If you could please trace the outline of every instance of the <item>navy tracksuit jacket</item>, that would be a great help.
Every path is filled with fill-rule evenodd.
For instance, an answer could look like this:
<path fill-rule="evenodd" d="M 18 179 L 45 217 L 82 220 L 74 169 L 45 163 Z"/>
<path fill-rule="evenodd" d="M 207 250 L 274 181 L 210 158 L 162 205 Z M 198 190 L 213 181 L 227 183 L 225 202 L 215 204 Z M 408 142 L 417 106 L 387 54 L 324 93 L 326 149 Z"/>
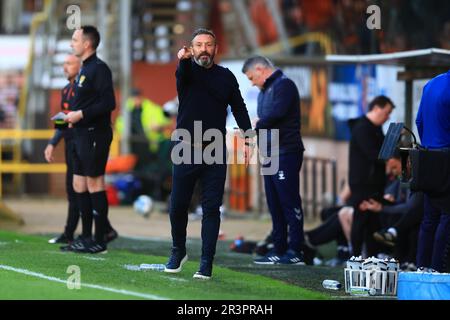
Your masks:
<path fill-rule="evenodd" d="M 267 155 L 267 163 L 262 167 L 269 167 L 277 156 L 279 166 L 275 173 L 264 175 L 264 180 L 267 203 L 272 217 L 273 227 L 272 233 L 276 254 L 283 255 L 288 249 L 300 253 L 304 237 L 303 230 L 303 224 L 304 220 L 301 199 L 299 191 L 299 173 L 302 165 L 304 148 L 300 133 L 300 97 L 295 83 L 284 75 L 281 70 L 276 70 L 265 82 L 263 87 L 258 96 L 258 102 L 257 113 L 259 120 L 256 125 L 260 152 Z M 274 130 L 278 130 L 278 141 L 270 141 L 274 134 Z M 261 143 L 267 133 L 267 146 Z"/>

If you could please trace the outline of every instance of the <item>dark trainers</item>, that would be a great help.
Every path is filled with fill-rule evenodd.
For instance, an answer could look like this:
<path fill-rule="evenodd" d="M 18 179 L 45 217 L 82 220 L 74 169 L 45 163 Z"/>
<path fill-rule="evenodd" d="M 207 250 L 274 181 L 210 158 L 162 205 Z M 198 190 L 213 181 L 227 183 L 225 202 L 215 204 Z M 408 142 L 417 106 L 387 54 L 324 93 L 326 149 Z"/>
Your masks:
<path fill-rule="evenodd" d="M 337 258 L 343 261 L 345 261 L 349 260 L 351 256 L 350 254 L 350 250 L 348 246 L 340 246 L 340 244 L 337 248 Z"/>
<path fill-rule="evenodd" d="M 181 251 L 177 249 L 172 249 L 172 252 L 168 262 L 165 267 L 165 268 L 164 272 L 173 273 L 177 273 L 181 271 L 182 269 L 183 264 L 188 260 L 188 257 L 185 251 Z"/>
<path fill-rule="evenodd" d="M 53 238 L 49 240 L 48 239 L 48 243 L 53 244 L 69 244 L 74 240 L 69 238 L 64 234 L 66 233 L 63 233 L 57 237 Z"/>
<path fill-rule="evenodd" d="M 199 271 L 196 272 L 193 276 L 194 279 L 198 279 L 207 280 L 211 279 L 212 275 L 212 263 L 202 261 L 200 265 Z"/>
<path fill-rule="evenodd" d="M 255 248 L 254 253 L 260 256 L 265 256 L 269 253 L 273 251 L 274 251 L 274 246 L 273 242 L 272 235 L 273 234 L 269 233 L 264 240 L 258 242 Z"/>
<path fill-rule="evenodd" d="M 85 246 L 84 248 L 80 248 L 80 249 L 75 248 L 73 251 L 79 253 L 89 253 L 93 254 L 102 253 L 107 253 L 107 249 L 106 244 L 102 244 L 95 241 L 89 241 Z"/>
<path fill-rule="evenodd" d="M 105 242 L 108 243 L 112 241 L 118 237 L 118 232 L 116 230 L 112 229 L 105 235 Z"/>
<path fill-rule="evenodd" d="M 306 245 L 302 246 L 303 256 L 304 258 L 304 262 L 308 265 L 314 265 L 314 260 L 316 256 L 317 252 L 317 250 L 311 248 Z"/>
<path fill-rule="evenodd" d="M 61 246 L 60 249 L 60 250 L 65 252 L 70 251 L 75 251 L 75 249 L 76 249 L 80 250 L 85 248 L 87 243 L 92 240 L 89 238 L 83 238 L 80 234 L 73 242 L 65 246 Z"/>
<path fill-rule="evenodd" d="M 273 252 L 271 252 L 262 258 L 254 259 L 254 263 L 256 264 L 271 265 L 278 263 L 279 259 L 280 261 L 280 256 Z"/>
<path fill-rule="evenodd" d="M 391 247 L 395 246 L 396 238 L 396 236 L 392 234 L 392 233 L 388 231 L 383 229 L 383 230 L 378 231 L 373 234 L 374 239 L 379 242 Z"/>
<path fill-rule="evenodd" d="M 280 259 L 277 263 L 278 264 L 297 265 L 305 265 L 303 255 L 301 252 L 299 253 L 292 250 L 288 250 Z"/>

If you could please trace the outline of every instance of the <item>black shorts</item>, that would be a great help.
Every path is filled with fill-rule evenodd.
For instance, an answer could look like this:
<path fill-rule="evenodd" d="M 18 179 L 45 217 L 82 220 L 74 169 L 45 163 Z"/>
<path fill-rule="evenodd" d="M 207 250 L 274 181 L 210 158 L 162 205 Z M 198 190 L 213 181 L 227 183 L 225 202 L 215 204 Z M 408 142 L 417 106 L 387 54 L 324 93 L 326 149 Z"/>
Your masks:
<path fill-rule="evenodd" d="M 73 171 L 75 175 L 94 177 L 101 176 L 105 174 L 106 165 L 112 140 L 112 132 L 111 128 L 99 130 L 92 130 L 84 129 L 80 130 L 77 128 L 75 133 L 73 159 Z"/>

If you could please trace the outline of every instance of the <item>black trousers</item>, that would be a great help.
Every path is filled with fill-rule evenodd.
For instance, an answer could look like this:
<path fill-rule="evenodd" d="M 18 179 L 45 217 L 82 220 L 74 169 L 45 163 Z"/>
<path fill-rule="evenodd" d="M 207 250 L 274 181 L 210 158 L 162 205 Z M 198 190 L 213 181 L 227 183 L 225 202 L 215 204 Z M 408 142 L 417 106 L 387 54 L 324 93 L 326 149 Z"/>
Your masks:
<path fill-rule="evenodd" d="M 338 213 L 342 207 L 335 207 L 327 210 L 327 218 L 321 225 L 314 229 L 310 230 L 306 232 L 311 243 L 316 246 L 320 245 L 336 240 L 339 247 L 340 246 L 347 246 L 347 241 L 344 234 L 339 220 Z"/>
<path fill-rule="evenodd" d="M 73 188 L 73 160 L 72 156 L 74 151 L 74 143 L 73 139 L 65 139 L 65 159 L 67 168 L 66 175 L 66 189 L 68 204 L 68 210 L 66 223 L 64 232 L 66 236 L 71 240 L 73 240 L 74 233 L 77 227 L 80 216 L 80 211 L 77 203 L 76 194 Z"/>
<path fill-rule="evenodd" d="M 173 165 L 173 178 L 169 212 L 170 216 L 172 238 L 174 247 L 185 251 L 186 239 L 186 231 L 188 220 L 188 210 L 196 182 L 199 180 L 201 187 L 201 204 L 203 212 L 201 233 L 202 243 L 202 252 L 201 259 L 208 262 L 212 262 L 215 254 L 220 225 L 220 206 L 222 205 L 227 168 L 226 163 L 222 164 L 183 164 Z"/>

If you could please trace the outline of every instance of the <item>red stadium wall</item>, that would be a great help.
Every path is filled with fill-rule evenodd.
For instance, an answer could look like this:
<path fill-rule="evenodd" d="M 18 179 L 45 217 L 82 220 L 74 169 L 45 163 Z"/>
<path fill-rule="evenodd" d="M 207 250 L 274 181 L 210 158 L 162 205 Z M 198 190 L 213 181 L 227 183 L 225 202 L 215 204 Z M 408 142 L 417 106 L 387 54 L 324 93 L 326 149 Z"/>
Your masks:
<path fill-rule="evenodd" d="M 141 90 L 144 96 L 161 105 L 177 96 L 175 80 L 176 62 L 169 64 L 150 64 L 142 62 L 134 62 L 132 69 L 132 85 Z"/>

